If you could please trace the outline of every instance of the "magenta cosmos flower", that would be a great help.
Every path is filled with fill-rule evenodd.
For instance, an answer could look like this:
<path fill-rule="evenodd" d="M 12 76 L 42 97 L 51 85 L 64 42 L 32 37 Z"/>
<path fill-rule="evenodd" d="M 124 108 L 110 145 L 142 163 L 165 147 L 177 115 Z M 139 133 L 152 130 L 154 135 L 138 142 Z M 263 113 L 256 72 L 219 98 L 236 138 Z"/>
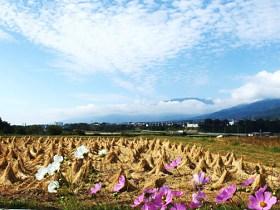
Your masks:
<path fill-rule="evenodd" d="M 231 184 L 233 185 L 230 185 L 221 189 L 216 197 L 216 202 L 219 203 L 224 203 L 230 199 L 232 198 L 235 193 L 237 188 L 235 184 Z"/>
<path fill-rule="evenodd" d="M 168 164 L 165 164 L 165 169 L 169 171 L 174 169 L 178 167 L 182 162 L 182 158 L 180 157 L 178 157 L 178 158 L 172 161 Z"/>
<path fill-rule="evenodd" d="M 256 192 L 254 196 L 252 195 L 249 196 L 249 200 L 248 207 L 249 209 L 258 210 L 270 210 L 275 203 L 276 205 L 277 199 L 274 195 L 273 197 L 272 194 L 273 193 L 266 191 L 266 186 L 262 188 L 261 188 Z"/>
<path fill-rule="evenodd" d="M 248 187 L 249 186 L 254 182 L 255 178 L 256 177 L 253 177 L 249 178 L 243 182 L 241 184 L 242 187 Z"/>
<path fill-rule="evenodd" d="M 199 208 L 203 206 L 203 201 L 205 200 L 206 196 L 204 192 L 200 191 L 196 192 L 198 193 L 193 193 L 192 196 L 192 200 L 189 206 L 189 208 L 194 209 Z"/>
<path fill-rule="evenodd" d="M 203 172 L 199 172 L 198 174 L 194 174 L 193 177 L 193 181 L 196 186 L 201 186 L 206 184 L 210 182 L 210 178 L 205 176 L 205 173 Z"/>
<path fill-rule="evenodd" d="M 121 175 L 118 180 L 118 182 L 114 187 L 113 191 L 115 192 L 119 192 L 120 190 L 124 188 L 126 181 L 125 176 L 123 175 Z"/>
<path fill-rule="evenodd" d="M 95 184 L 91 189 L 90 187 L 90 194 L 93 195 L 100 191 L 102 186 L 102 184 L 100 183 Z"/>
<path fill-rule="evenodd" d="M 167 186 L 162 186 L 159 190 L 156 197 L 160 197 L 162 202 L 162 205 L 161 210 L 167 209 L 170 204 L 172 203 L 173 199 L 173 198 L 182 196 L 183 194 L 183 192 L 181 191 L 172 190 Z"/>
<path fill-rule="evenodd" d="M 151 189 L 145 189 L 143 193 L 134 200 L 134 205 L 133 203 L 132 207 L 141 207 L 141 210 L 156 210 L 160 209 L 162 205 L 162 201 L 160 197 L 156 196 L 158 192 L 159 191 L 155 188 Z"/>
<path fill-rule="evenodd" d="M 182 203 L 175 203 L 175 205 L 174 203 L 170 209 L 171 210 L 186 210 L 186 206 Z"/>
<path fill-rule="evenodd" d="M 133 203 L 132 207 L 136 207 L 146 202 L 148 202 L 154 199 L 155 197 L 155 193 L 156 195 L 157 189 L 155 188 L 151 189 L 145 189 L 143 193 L 137 197 L 134 201 L 134 205 Z"/>

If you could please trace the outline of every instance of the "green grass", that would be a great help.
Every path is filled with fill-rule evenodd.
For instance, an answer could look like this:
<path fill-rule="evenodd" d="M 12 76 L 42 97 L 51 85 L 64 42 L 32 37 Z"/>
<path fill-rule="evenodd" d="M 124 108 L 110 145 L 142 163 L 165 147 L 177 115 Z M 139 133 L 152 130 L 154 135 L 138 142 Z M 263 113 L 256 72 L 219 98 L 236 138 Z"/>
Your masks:
<path fill-rule="evenodd" d="M 31 201 L 23 201 L 9 200 L 11 201 L 1 199 L 0 202 L 0 208 L 14 208 L 18 209 L 25 208 L 30 209 L 51 210 L 132 210 L 134 209 L 129 206 L 122 205 L 118 206 L 106 205 L 97 205 L 89 207 L 90 206 L 83 206 L 80 201 L 75 200 L 77 199 L 69 200 L 65 201 L 60 207 L 45 207 L 41 205 L 35 203 Z M 220 210 L 236 210 L 245 209 L 240 207 L 229 205 L 222 205 L 218 206 L 214 205 L 208 205 L 199 209 L 202 210 L 213 210 L 211 209 Z"/>
<path fill-rule="evenodd" d="M 254 162 L 259 162 L 266 165 L 270 166 L 272 165 L 276 165 L 276 167 L 280 167 L 280 162 L 274 161 L 280 159 L 280 141 L 275 145 L 263 145 L 264 142 L 268 142 L 269 139 L 263 139 L 263 141 L 259 141 L 257 142 L 253 140 L 251 143 L 249 138 L 237 137 L 226 138 L 222 139 L 218 139 L 211 137 L 195 137 L 181 136 L 183 137 L 177 136 L 154 136 L 157 138 L 169 140 L 172 142 L 181 142 L 185 144 L 190 144 L 190 145 L 194 144 L 199 145 L 206 149 L 210 150 L 212 152 L 216 153 L 225 154 L 228 152 L 234 152 L 238 158 L 242 156 L 245 161 Z M 151 138 L 150 136 L 146 138 Z"/>
<path fill-rule="evenodd" d="M 64 196 L 60 197 L 58 201 L 52 203 L 52 206 L 47 206 L 46 204 L 37 202 L 38 201 L 26 200 L 15 200 L 3 198 L 0 198 L 0 209 L 3 208 L 12 208 L 19 209 L 23 208 L 27 209 L 54 210 L 134 210 L 128 205 L 119 205 L 101 204 L 91 205 L 84 203 L 83 202 L 79 200 L 74 195 Z M 199 209 L 202 210 L 237 210 L 244 209 L 244 207 L 240 207 L 232 205 L 218 205 L 212 204 L 214 205 L 210 204 L 210 203 Z"/>
<path fill-rule="evenodd" d="M 270 150 L 268 151 L 275 153 L 280 153 L 280 147 L 273 147 L 268 149 Z"/>
<path fill-rule="evenodd" d="M 20 208 L 28 209 L 32 209 L 49 210 L 54 210 L 58 209 L 52 206 L 46 205 L 48 204 L 43 204 L 36 201 L 30 200 L 21 199 L 17 199 L 9 200 L 11 199 L 0 198 L 0 210 L 1 208 L 5 208 L 22 209 Z"/>

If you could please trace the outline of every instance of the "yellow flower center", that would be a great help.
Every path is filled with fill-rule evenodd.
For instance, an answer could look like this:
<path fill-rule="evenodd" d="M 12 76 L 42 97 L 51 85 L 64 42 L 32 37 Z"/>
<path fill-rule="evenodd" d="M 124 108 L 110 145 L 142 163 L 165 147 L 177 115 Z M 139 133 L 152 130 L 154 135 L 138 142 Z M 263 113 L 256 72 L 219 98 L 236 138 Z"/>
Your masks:
<path fill-rule="evenodd" d="M 268 205 L 263 201 L 261 201 L 260 204 L 260 206 L 264 208 L 265 207 Z"/>

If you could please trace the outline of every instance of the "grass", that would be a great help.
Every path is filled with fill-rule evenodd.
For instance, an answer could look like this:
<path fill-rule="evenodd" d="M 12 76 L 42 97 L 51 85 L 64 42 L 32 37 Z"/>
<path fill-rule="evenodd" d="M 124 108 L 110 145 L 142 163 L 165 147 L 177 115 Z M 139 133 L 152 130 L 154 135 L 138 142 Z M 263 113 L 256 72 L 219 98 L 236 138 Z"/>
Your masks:
<path fill-rule="evenodd" d="M 243 157 L 244 161 L 257 162 L 264 164 L 268 166 L 273 166 L 280 167 L 280 162 L 275 161 L 280 159 L 280 139 L 272 139 L 264 137 L 260 138 L 238 137 L 228 137 L 220 139 L 217 139 L 213 137 L 189 137 L 181 136 L 183 137 L 175 136 L 168 136 L 170 137 L 162 136 L 158 136 L 154 138 L 166 139 L 175 142 L 181 142 L 187 144 L 196 144 L 201 146 L 205 149 L 207 149 L 215 153 L 225 154 L 228 152 L 233 152 L 239 157 Z M 146 138 L 151 138 L 150 136 Z"/>
<path fill-rule="evenodd" d="M 280 153 L 280 147 L 271 147 L 273 148 L 269 148 L 269 152 L 270 151 L 274 153 Z"/>
<path fill-rule="evenodd" d="M 53 206 L 45 204 L 40 203 L 34 200 L 16 199 L 17 200 L 12 199 L 0 198 L 0 209 L 3 208 L 21 209 L 23 208 L 26 209 L 32 209 L 49 210 L 58 210 L 58 208 L 56 208 Z"/>
<path fill-rule="evenodd" d="M 0 208 L 12 208 L 19 209 L 23 208 L 28 209 L 52 210 L 132 210 L 132 208 L 131 207 L 127 205 L 123 205 L 113 206 L 109 204 L 105 205 L 98 205 L 90 206 L 83 204 L 74 197 L 70 196 L 58 201 L 58 203 L 51 207 L 51 206 L 47 207 L 34 201 L 28 200 L 8 200 L 1 198 L 0 199 Z M 244 207 L 240 207 L 231 205 L 220 205 L 218 206 L 209 204 L 204 207 L 200 208 L 200 210 L 213 210 L 211 209 L 220 210 L 237 210 L 244 209 Z"/>

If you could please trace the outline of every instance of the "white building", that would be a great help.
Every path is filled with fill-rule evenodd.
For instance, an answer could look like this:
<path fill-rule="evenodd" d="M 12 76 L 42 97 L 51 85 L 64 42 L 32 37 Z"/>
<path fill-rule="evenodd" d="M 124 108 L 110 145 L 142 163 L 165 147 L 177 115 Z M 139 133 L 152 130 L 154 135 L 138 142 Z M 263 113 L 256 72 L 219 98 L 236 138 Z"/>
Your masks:
<path fill-rule="evenodd" d="M 229 120 L 229 125 L 232 126 L 236 123 L 235 122 L 234 120 L 230 121 Z"/>
<path fill-rule="evenodd" d="M 200 126 L 196 123 L 187 123 L 187 128 L 198 128 Z"/>

